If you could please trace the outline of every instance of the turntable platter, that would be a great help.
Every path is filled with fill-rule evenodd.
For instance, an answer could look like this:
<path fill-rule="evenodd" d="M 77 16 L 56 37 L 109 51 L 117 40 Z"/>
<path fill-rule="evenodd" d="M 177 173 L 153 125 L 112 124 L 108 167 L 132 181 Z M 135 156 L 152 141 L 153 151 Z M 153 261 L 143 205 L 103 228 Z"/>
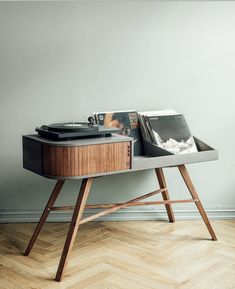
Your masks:
<path fill-rule="evenodd" d="M 95 124 L 94 122 L 89 119 L 89 123 L 81 122 L 76 122 L 58 123 L 47 125 L 43 125 L 40 127 L 36 127 L 35 129 L 38 133 L 40 136 L 55 140 L 62 140 L 75 139 L 89 137 L 94 137 L 111 136 L 113 132 L 114 133 L 119 133 L 120 129 L 112 127 L 113 128 L 105 128 L 104 126 Z"/>
<path fill-rule="evenodd" d="M 47 126 L 47 128 L 49 131 L 60 132 L 88 132 L 97 131 L 99 130 L 99 126 L 97 125 L 91 125 L 87 123 L 77 122 L 69 122 L 67 123 L 61 123 L 51 124 Z"/>

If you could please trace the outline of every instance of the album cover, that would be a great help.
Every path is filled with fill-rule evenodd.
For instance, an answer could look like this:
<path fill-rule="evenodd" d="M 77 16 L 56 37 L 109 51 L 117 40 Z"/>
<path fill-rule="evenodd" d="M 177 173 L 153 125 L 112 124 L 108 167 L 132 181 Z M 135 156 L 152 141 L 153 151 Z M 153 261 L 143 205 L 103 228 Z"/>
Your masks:
<path fill-rule="evenodd" d="M 115 127 L 120 129 L 120 134 L 123 135 L 131 137 L 134 139 L 134 156 L 143 155 L 143 146 L 142 141 L 139 124 L 137 111 L 133 110 L 134 111 L 121 111 L 105 112 L 101 112 L 93 113 L 95 119 L 97 124 L 103 125 L 105 127 Z"/>
<path fill-rule="evenodd" d="M 198 151 L 193 137 L 191 133 L 183 115 L 181 114 L 174 115 L 170 115 L 148 116 L 147 118 L 150 126 L 151 126 L 154 137 L 155 143 L 160 147 L 174 154 L 192 153 Z"/>

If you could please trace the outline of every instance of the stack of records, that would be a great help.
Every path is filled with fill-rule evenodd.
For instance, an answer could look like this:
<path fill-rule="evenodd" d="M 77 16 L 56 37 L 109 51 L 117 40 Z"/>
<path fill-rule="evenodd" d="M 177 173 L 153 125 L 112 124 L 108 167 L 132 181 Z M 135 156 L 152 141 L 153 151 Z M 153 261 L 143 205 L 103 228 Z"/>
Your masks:
<path fill-rule="evenodd" d="M 134 139 L 134 155 L 137 156 L 144 154 L 143 144 L 142 141 L 141 134 L 139 126 L 138 118 L 138 114 L 136 110 L 130 110 L 126 111 L 117 111 L 101 112 L 97 112 L 93 113 L 93 115 L 97 124 L 104 126 L 106 128 L 117 128 L 120 130 L 119 134 L 131 137 Z"/>
<path fill-rule="evenodd" d="M 162 111 L 139 112 L 139 117 L 140 127 L 142 134 L 143 140 L 147 143 L 151 143 L 158 146 L 163 149 L 171 153 L 176 154 L 193 153 L 198 151 L 193 137 L 191 133 L 183 115 L 178 113 L 173 110 L 164 110 Z"/>

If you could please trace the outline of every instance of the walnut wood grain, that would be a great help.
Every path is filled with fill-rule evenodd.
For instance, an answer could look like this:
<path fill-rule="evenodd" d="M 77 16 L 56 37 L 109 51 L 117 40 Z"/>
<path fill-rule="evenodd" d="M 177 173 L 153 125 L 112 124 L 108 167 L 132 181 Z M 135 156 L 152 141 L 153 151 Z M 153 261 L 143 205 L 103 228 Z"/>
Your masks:
<path fill-rule="evenodd" d="M 198 199 L 197 203 L 196 201 L 195 203 L 202 218 L 211 236 L 213 241 L 216 241 L 217 239 L 216 235 L 211 225 L 207 215 L 200 200 L 197 192 L 190 177 L 185 165 L 179 165 L 178 168 L 185 183 L 191 195 L 194 199 Z"/>
<path fill-rule="evenodd" d="M 164 174 L 162 168 L 156 168 L 155 171 L 158 181 L 160 188 L 166 188 L 167 186 Z M 173 211 L 171 204 L 172 203 L 165 203 L 165 207 L 168 215 L 169 222 L 175 222 L 175 219 Z M 169 195 L 168 190 L 166 190 L 162 192 L 162 196 L 164 201 L 170 200 L 170 199 Z"/>
<path fill-rule="evenodd" d="M 30 241 L 24 254 L 26 256 L 28 256 L 39 234 L 50 212 L 50 211 L 54 204 L 63 186 L 65 181 L 63 180 L 58 180 L 50 197 L 47 204 L 39 221 L 32 236 Z"/>
<path fill-rule="evenodd" d="M 181 200 L 170 200 L 160 201 L 136 202 L 132 202 L 127 205 L 126 206 L 126 207 L 133 206 L 152 205 L 156 205 L 169 204 L 186 203 L 197 202 L 200 200 L 196 199 L 185 199 Z M 106 209 L 107 208 L 112 208 L 121 205 L 125 203 L 113 203 L 111 204 L 89 204 L 85 206 L 85 209 L 93 209 L 102 208 Z M 54 207 L 50 210 L 53 211 L 65 211 L 74 210 L 75 207 L 73 206 L 61 206 L 57 207 Z"/>
<path fill-rule="evenodd" d="M 53 176 L 66 177 L 81 176 L 85 176 L 94 174 L 103 173 L 122 170 L 126 170 L 131 168 L 131 157 L 130 150 L 131 144 L 128 140 L 128 142 L 120 142 L 104 144 L 90 145 L 85 146 L 73 147 L 52 146 L 45 144 L 43 146 L 43 174 Z"/>
<path fill-rule="evenodd" d="M 90 179 L 83 179 L 82 182 L 77 200 L 72 217 L 67 235 L 63 250 L 58 268 L 55 279 L 56 281 L 60 282 L 63 278 L 67 265 L 69 256 L 71 252 L 77 233 L 79 225 L 79 221 L 81 220 L 83 213 L 87 200 L 93 179 L 89 178 Z"/>

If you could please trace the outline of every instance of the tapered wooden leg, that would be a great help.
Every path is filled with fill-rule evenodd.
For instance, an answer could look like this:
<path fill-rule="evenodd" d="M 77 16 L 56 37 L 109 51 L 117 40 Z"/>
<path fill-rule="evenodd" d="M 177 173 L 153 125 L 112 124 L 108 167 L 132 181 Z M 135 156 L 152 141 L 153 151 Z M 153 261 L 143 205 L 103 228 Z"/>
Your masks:
<path fill-rule="evenodd" d="M 49 199 L 47 204 L 39 221 L 32 236 L 27 248 L 24 254 L 26 256 L 28 256 L 43 226 L 50 212 L 50 211 L 58 196 L 65 181 L 63 180 L 58 180 Z"/>
<path fill-rule="evenodd" d="M 217 238 L 212 227 L 205 211 L 200 200 L 195 188 L 190 177 L 186 168 L 185 165 L 181 165 L 179 166 L 178 167 L 180 172 L 189 191 L 191 195 L 194 199 L 199 199 L 195 203 L 202 218 L 212 238 L 212 240 L 216 241 L 217 239 Z"/>
<path fill-rule="evenodd" d="M 81 220 L 86 203 L 89 193 L 92 182 L 92 178 L 87 178 L 89 179 L 83 179 L 80 190 L 74 210 L 67 236 L 64 246 L 60 261 L 56 275 L 55 280 L 59 282 L 62 280 L 65 272 L 69 256 L 73 246 L 78 229 L 79 225 L 79 221 Z"/>
<path fill-rule="evenodd" d="M 161 168 L 156 168 L 155 170 L 157 177 L 159 183 L 160 189 L 167 188 L 167 186 L 163 171 L 163 169 Z M 175 222 L 175 219 L 173 211 L 172 206 L 171 204 L 165 204 L 165 206 L 168 216 L 169 222 Z M 163 201 L 164 200 L 170 200 L 168 190 L 166 190 L 162 192 Z"/>

